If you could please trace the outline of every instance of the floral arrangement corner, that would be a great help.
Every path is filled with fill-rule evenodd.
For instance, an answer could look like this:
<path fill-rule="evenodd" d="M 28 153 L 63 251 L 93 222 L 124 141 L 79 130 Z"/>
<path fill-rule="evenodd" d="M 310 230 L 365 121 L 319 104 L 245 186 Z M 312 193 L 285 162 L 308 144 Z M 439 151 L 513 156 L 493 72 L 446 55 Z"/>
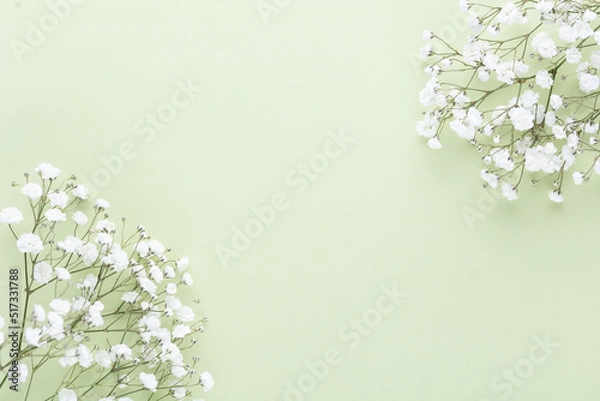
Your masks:
<path fill-rule="evenodd" d="M 569 175 L 576 186 L 588 182 L 594 173 L 600 174 L 599 122 L 600 114 L 600 22 L 597 13 L 600 8 L 598 1 L 580 0 L 528 0 L 501 2 L 460 0 L 459 5 L 471 30 L 461 47 L 451 43 L 442 36 L 426 30 L 422 37 L 427 43 L 421 50 L 421 56 L 429 62 L 425 70 L 430 77 L 418 98 L 426 109 L 423 119 L 417 123 L 417 133 L 427 138 L 430 149 L 440 149 L 447 127 L 479 152 L 486 166 L 480 172 L 485 185 L 500 189 L 505 198 L 511 201 L 518 199 L 518 191 L 526 175 L 532 175 L 531 183 L 552 182 L 548 195 L 551 201 L 559 203 L 564 201 L 565 176 Z"/>
<path fill-rule="evenodd" d="M 13 183 L 27 199 L 30 218 L 26 219 L 18 207 L 6 207 L 0 210 L 0 222 L 7 225 L 22 256 L 21 266 L 7 268 L 9 312 L 6 320 L 0 316 L 0 387 L 24 391 L 27 400 L 36 378 L 43 378 L 44 385 L 35 386 L 36 399 L 66 401 L 88 400 L 113 401 L 131 401 L 140 397 L 146 400 L 163 398 L 192 399 L 194 386 L 210 392 L 214 384 L 212 374 L 198 369 L 199 356 L 187 357 L 198 341 L 196 335 L 203 332 L 206 318 L 198 319 L 192 307 L 184 304 L 177 294 L 180 288 L 194 284 L 188 269 L 188 257 L 171 258 L 169 249 L 156 239 L 151 238 L 140 224 L 131 234 L 126 234 L 126 219 L 122 218 L 119 224 L 111 221 L 108 212 L 111 204 L 98 198 L 92 206 L 86 203 L 91 192 L 73 176 L 60 180 L 61 170 L 47 163 L 38 164 L 33 177 L 25 173 L 25 184 Z M 50 385 L 47 378 L 57 374 L 60 379 Z"/>

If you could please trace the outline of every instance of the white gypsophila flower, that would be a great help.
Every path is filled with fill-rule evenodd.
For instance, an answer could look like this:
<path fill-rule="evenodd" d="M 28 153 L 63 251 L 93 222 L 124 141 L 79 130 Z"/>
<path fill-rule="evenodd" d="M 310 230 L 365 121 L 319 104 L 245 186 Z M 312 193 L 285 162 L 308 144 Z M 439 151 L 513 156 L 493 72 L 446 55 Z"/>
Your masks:
<path fill-rule="evenodd" d="M 98 221 L 94 229 L 96 232 L 100 232 L 113 233 L 116 231 L 116 225 L 112 222 L 106 219 L 105 219 Z"/>
<path fill-rule="evenodd" d="M 126 293 L 122 295 L 121 300 L 123 300 L 125 302 L 132 304 L 138 299 L 139 295 L 139 293 L 135 291 L 129 291 L 131 292 L 126 292 Z"/>
<path fill-rule="evenodd" d="M 120 272 L 126 269 L 129 263 L 128 255 L 118 244 L 114 244 L 111 249 L 110 253 L 105 256 L 101 258 L 102 263 L 106 265 L 112 267 L 110 268 L 116 272 Z"/>
<path fill-rule="evenodd" d="M 428 140 L 427 145 L 432 149 L 437 150 L 442 148 L 442 144 L 441 143 L 437 137 L 433 137 Z"/>
<path fill-rule="evenodd" d="M 168 283 L 165 290 L 168 295 L 173 295 L 177 293 L 177 285 L 174 283 Z"/>
<path fill-rule="evenodd" d="M 85 368 L 89 368 L 94 363 L 94 359 L 91 351 L 88 347 L 83 344 L 79 344 L 77 348 L 77 355 L 78 363 L 81 367 Z"/>
<path fill-rule="evenodd" d="M 72 217 L 73 219 L 77 225 L 83 225 L 87 223 L 88 219 L 88 218 L 84 213 L 80 211 L 77 211 L 73 213 Z"/>
<path fill-rule="evenodd" d="M 70 367 L 73 366 L 78 363 L 77 351 L 76 347 L 71 349 L 67 350 L 63 355 L 58 361 L 60 365 L 64 368 Z"/>
<path fill-rule="evenodd" d="M 46 262 L 39 262 L 34 265 L 33 270 L 33 279 L 38 283 L 43 285 L 49 282 L 52 278 L 53 274 L 53 270 L 51 265 Z"/>
<path fill-rule="evenodd" d="M 166 267 L 165 265 L 163 272 L 165 277 L 169 278 L 174 278 L 176 275 L 175 270 L 171 265 L 167 265 Z"/>
<path fill-rule="evenodd" d="M 55 192 L 49 193 L 47 196 L 50 201 L 52 207 L 57 207 L 61 209 L 64 209 L 67 205 L 69 201 L 69 198 L 67 194 L 63 191 L 57 191 Z"/>
<path fill-rule="evenodd" d="M 181 387 L 177 387 L 172 389 L 173 393 L 173 397 L 177 399 L 181 399 L 185 397 L 187 395 L 187 391 L 185 388 Z"/>
<path fill-rule="evenodd" d="M 584 74 L 579 74 L 579 84 L 582 91 L 586 93 L 590 93 L 596 90 L 600 87 L 600 77 L 594 74 L 586 73 L 582 73 Z"/>
<path fill-rule="evenodd" d="M 43 347 L 45 344 L 45 342 L 41 341 L 42 334 L 42 330 L 39 328 L 33 328 L 29 327 L 25 329 L 24 335 L 24 339 L 26 343 L 34 347 Z"/>
<path fill-rule="evenodd" d="M 164 280 L 164 275 L 162 271 L 156 264 L 152 264 L 149 270 L 149 274 L 151 279 L 153 279 L 156 283 L 160 283 Z"/>
<path fill-rule="evenodd" d="M 138 277 L 138 281 L 142 290 L 143 290 L 151 295 L 156 295 L 157 285 L 148 278 L 146 277 Z"/>
<path fill-rule="evenodd" d="M 0 212 L 0 222 L 6 224 L 17 224 L 21 222 L 24 218 L 21 212 L 18 208 L 14 207 L 4 207 Z"/>
<path fill-rule="evenodd" d="M 88 274 L 86 277 L 77 284 L 77 287 L 82 290 L 93 290 L 98 282 L 98 277 L 92 274 Z"/>
<path fill-rule="evenodd" d="M 165 297 L 165 305 L 170 309 L 174 311 L 178 311 L 182 306 L 182 304 L 180 300 L 173 296 L 170 296 L 170 295 Z"/>
<path fill-rule="evenodd" d="M 557 203 L 561 203 L 564 201 L 564 197 L 563 196 L 559 190 L 553 190 L 555 191 L 551 191 L 548 193 L 549 199 L 553 202 Z"/>
<path fill-rule="evenodd" d="M 143 387 L 151 391 L 152 392 L 156 392 L 157 388 L 158 382 L 154 374 L 150 373 L 141 372 L 139 375 L 139 379 L 142 383 Z"/>
<path fill-rule="evenodd" d="M 184 271 L 188 268 L 189 264 L 189 258 L 185 256 L 183 256 L 176 261 L 176 265 L 180 273 Z"/>
<path fill-rule="evenodd" d="M 71 276 L 70 272 L 65 268 L 61 267 L 57 267 L 55 270 L 55 272 L 56 276 L 59 281 L 65 281 L 70 280 Z"/>
<path fill-rule="evenodd" d="M 181 280 L 183 284 L 189 286 L 193 285 L 193 280 L 192 276 L 188 273 L 187 272 L 182 275 L 182 279 Z"/>
<path fill-rule="evenodd" d="M 174 339 L 183 338 L 192 332 L 188 325 L 181 324 L 174 327 L 172 333 Z"/>
<path fill-rule="evenodd" d="M 62 388 L 58 393 L 58 400 L 61 401 L 76 401 L 78 400 L 77 395 L 74 390 Z"/>
<path fill-rule="evenodd" d="M 148 241 L 148 245 L 151 252 L 156 255 L 158 256 L 162 256 L 166 250 L 163 244 L 156 240 L 152 239 Z"/>
<path fill-rule="evenodd" d="M 19 383 L 25 383 L 29 375 L 29 369 L 27 364 L 23 363 L 20 363 L 16 366 L 18 367 L 19 377 L 18 379 Z"/>
<path fill-rule="evenodd" d="M 88 308 L 88 313 L 86 317 L 86 321 L 90 327 L 98 327 L 103 325 L 104 319 L 101 312 L 104 310 L 105 306 L 101 301 L 96 301 Z"/>
<path fill-rule="evenodd" d="M 76 198 L 83 200 L 87 199 L 90 193 L 89 189 L 83 185 L 80 184 L 73 188 L 71 192 Z"/>
<path fill-rule="evenodd" d="M 86 266 L 91 266 L 97 259 L 99 255 L 99 252 L 95 245 L 91 243 L 87 243 L 79 246 L 78 252 L 82 257 L 83 261 Z"/>
<path fill-rule="evenodd" d="M 112 356 L 116 359 L 120 359 L 128 361 L 132 359 L 132 350 L 127 345 L 123 344 L 117 344 L 112 346 L 110 352 Z"/>
<path fill-rule="evenodd" d="M 512 201 L 516 200 L 518 197 L 516 188 L 512 185 L 508 183 L 503 183 L 501 188 L 502 194 L 507 200 Z"/>
<path fill-rule="evenodd" d="M 60 209 L 55 208 L 51 209 L 50 209 L 45 212 L 44 216 L 47 220 L 51 222 L 55 222 L 66 221 L 66 214 L 61 211 Z"/>
<path fill-rule="evenodd" d="M 40 163 L 35 169 L 36 172 L 41 175 L 42 179 L 51 179 L 51 180 L 56 178 L 61 174 L 61 170 L 48 163 Z"/>
<path fill-rule="evenodd" d="M 67 253 L 74 253 L 78 251 L 83 244 L 82 240 L 80 238 L 70 235 L 68 235 L 63 241 L 59 241 L 57 245 L 59 249 L 60 249 Z"/>
<path fill-rule="evenodd" d="M 193 321 L 195 318 L 195 314 L 191 308 L 187 306 L 183 306 L 177 310 L 177 315 L 180 320 L 185 323 Z"/>
<path fill-rule="evenodd" d="M 26 183 L 22 188 L 21 192 L 26 196 L 33 201 L 35 201 L 42 197 L 43 191 L 43 190 L 41 186 L 35 183 Z"/>
<path fill-rule="evenodd" d="M 71 305 L 70 301 L 64 299 L 56 298 L 51 301 L 49 305 L 52 310 L 58 314 L 62 316 L 62 315 L 66 315 L 70 311 L 71 307 Z"/>
<path fill-rule="evenodd" d="M 541 70 L 537 72 L 536 77 L 536 84 L 542 88 L 545 89 L 550 89 L 554 83 L 554 80 L 551 74 L 546 70 Z"/>
<path fill-rule="evenodd" d="M 95 207 L 101 210 L 106 210 L 110 208 L 110 203 L 107 201 L 103 199 L 97 199 L 95 203 Z"/>
<path fill-rule="evenodd" d="M 101 232 L 95 237 L 95 242 L 103 246 L 110 248 L 109 246 L 114 243 L 113 242 L 113 236 L 110 234 L 105 232 Z"/>
<path fill-rule="evenodd" d="M 46 313 L 44 309 L 41 305 L 37 304 L 35 304 L 33 308 L 32 316 L 35 321 L 38 322 L 42 322 L 46 320 Z"/>
<path fill-rule="evenodd" d="M 481 176 L 492 188 L 496 188 L 498 184 L 499 179 L 497 175 L 489 172 L 489 171 L 485 169 L 481 171 Z"/>
<path fill-rule="evenodd" d="M 47 313 L 48 324 L 45 328 L 45 333 L 54 339 L 60 341 L 65 337 L 64 330 L 64 319 L 60 315 L 53 311 Z"/>
<path fill-rule="evenodd" d="M 17 240 L 17 248 L 23 253 L 38 254 L 43 251 L 44 245 L 41 239 L 37 234 L 29 233 L 21 234 Z"/>
<path fill-rule="evenodd" d="M 576 185 L 580 185 L 585 181 L 585 177 L 584 173 L 580 172 L 574 172 L 572 176 L 573 180 Z"/>
<path fill-rule="evenodd" d="M 203 387 L 205 392 L 211 391 L 214 386 L 214 380 L 211 374 L 210 373 L 205 371 L 201 373 L 200 378 L 200 383 L 201 383 Z"/>

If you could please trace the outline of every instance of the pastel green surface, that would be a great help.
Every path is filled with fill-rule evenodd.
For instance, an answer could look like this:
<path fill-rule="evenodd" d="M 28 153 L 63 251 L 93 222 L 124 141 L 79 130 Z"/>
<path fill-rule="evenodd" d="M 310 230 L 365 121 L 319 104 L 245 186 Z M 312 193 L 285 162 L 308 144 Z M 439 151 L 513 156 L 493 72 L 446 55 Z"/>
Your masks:
<path fill-rule="evenodd" d="M 523 191 L 518 203 L 484 201 L 480 186 L 478 156 L 461 142 L 446 140 L 442 152 L 431 152 L 413 130 L 422 110 L 415 97 L 426 77 L 413 67 L 422 29 L 445 30 L 449 38 L 462 28 L 454 1 L 283 0 L 265 24 L 254 0 L 184 1 L 87 1 L 73 7 L 53 31 L 19 58 L 12 49 L 49 10 L 45 1 L 7 0 L 0 4 L 0 123 L 2 134 L 0 183 L 2 206 L 16 204 L 19 196 L 9 183 L 44 160 L 96 183 L 96 195 L 111 200 L 114 213 L 145 225 L 149 232 L 191 259 L 203 311 L 210 319 L 200 350 L 202 366 L 216 377 L 215 389 L 202 397 L 212 401 L 347 400 L 591 400 L 599 394 L 597 365 L 600 361 L 600 270 L 596 264 L 598 181 L 582 188 L 568 188 L 566 203 L 558 206 L 547 201 L 546 187 Z M 242 229 L 254 216 L 253 208 L 269 202 L 280 206 L 276 216 L 257 238 L 238 239 L 241 252 L 229 253 L 226 269 L 215 249 L 232 248 L 233 226 Z M 160 110 L 178 110 L 166 127 L 152 129 L 144 119 Z M 5 266 L 19 259 L 6 229 L 0 235 Z M 310 162 L 322 171 L 303 183 L 299 164 Z M 329 141 L 341 132 L 354 140 L 342 148 Z M 188 81 L 203 89 L 197 92 L 173 96 Z M 407 294 L 404 299 L 384 298 L 395 287 Z M 351 319 L 367 320 L 359 329 Z M 478 217 L 469 223 L 464 210 Z M 179 101 L 180 109 L 162 105 Z M 543 341 L 561 345 L 539 347 Z M 314 361 L 327 359 L 328 368 Z"/>

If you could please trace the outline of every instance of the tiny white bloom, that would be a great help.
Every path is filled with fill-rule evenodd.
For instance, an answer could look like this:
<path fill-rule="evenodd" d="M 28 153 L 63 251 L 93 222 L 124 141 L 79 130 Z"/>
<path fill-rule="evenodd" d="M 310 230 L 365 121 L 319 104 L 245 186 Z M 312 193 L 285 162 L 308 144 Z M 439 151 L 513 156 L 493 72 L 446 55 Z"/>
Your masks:
<path fill-rule="evenodd" d="M 55 312 L 60 315 L 64 315 L 68 313 L 71 309 L 71 305 L 69 301 L 64 299 L 56 298 L 51 301 L 49 305 L 51 309 Z"/>
<path fill-rule="evenodd" d="M 62 191 L 57 191 L 59 192 L 53 192 L 48 194 L 48 198 L 51 202 L 51 206 L 61 208 L 59 209 L 64 209 L 67 205 L 69 201 L 69 197 L 66 193 Z"/>
<path fill-rule="evenodd" d="M 108 351 L 104 350 L 100 350 L 96 352 L 95 356 L 95 360 L 98 364 L 104 368 L 110 368 L 115 360 L 113 355 L 111 355 Z"/>
<path fill-rule="evenodd" d="M 61 173 L 61 170 L 48 163 L 40 163 L 35 169 L 35 171 L 41 175 L 42 179 L 54 179 L 58 177 Z"/>
<path fill-rule="evenodd" d="M 17 241 L 17 246 L 19 250 L 23 253 L 39 254 L 44 248 L 44 244 L 38 235 L 31 233 L 25 233 L 20 235 Z"/>
<path fill-rule="evenodd" d="M 41 305 L 37 304 L 34 305 L 33 314 L 33 319 L 37 322 L 43 322 L 46 318 L 46 313 L 44 309 Z"/>
<path fill-rule="evenodd" d="M 77 395 L 74 391 L 69 389 L 63 388 L 58 393 L 58 400 L 61 401 L 77 401 Z"/>
<path fill-rule="evenodd" d="M 105 210 L 110 208 L 110 203 L 107 201 L 103 199 L 97 199 L 95 203 L 95 207 L 101 210 Z"/>
<path fill-rule="evenodd" d="M 203 386 L 205 392 L 211 391 L 214 386 L 214 380 L 211 374 L 210 373 L 205 371 L 201 373 L 200 378 L 201 385 Z"/>
<path fill-rule="evenodd" d="M 192 277 L 188 272 L 184 273 L 181 280 L 185 285 L 189 286 L 193 285 L 193 279 Z"/>
<path fill-rule="evenodd" d="M 181 324 L 176 326 L 173 329 L 173 338 L 176 339 L 183 338 L 192 332 L 188 325 Z"/>
<path fill-rule="evenodd" d="M 177 293 L 177 287 L 175 283 L 170 283 L 166 285 L 166 290 L 165 290 L 168 295 L 173 295 Z"/>
<path fill-rule="evenodd" d="M 181 321 L 185 323 L 193 321 L 195 317 L 195 315 L 193 311 L 190 307 L 187 306 L 183 306 L 177 310 L 177 315 Z"/>
<path fill-rule="evenodd" d="M 501 188 L 502 194 L 507 200 L 512 201 L 516 200 L 518 197 L 516 188 L 511 185 L 511 184 L 507 183 L 503 183 L 502 187 Z"/>
<path fill-rule="evenodd" d="M 189 265 L 189 258 L 185 256 L 184 256 L 177 260 L 176 265 L 180 273 L 186 270 Z"/>
<path fill-rule="evenodd" d="M 564 200 L 564 198 L 562 194 L 559 190 L 555 190 L 553 191 L 549 191 L 548 195 L 550 200 L 553 202 L 558 203 L 562 203 Z"/>
<path fill-rule="evenodd" d="M 67 253 L 73 253 L 79 250 L 79 249 L 83 244 L 82 240 L 80 238 L 69 235 L 63 241 L 59 241 L 57 245 L 59 246 L 57 247 Z"/>
<path fill-rule="evenodd" d="M 42 330 L 39 328 L 33 328 L 29 327 L 25 329 L 24 335 L 24 339 L 26 343 L 34 347 L 43 347 L 45 344 L 45 342 L 41 341 L 42 334 Z"/>
<path fill-rule="evenodd" d="M 154 374 L 142 372 L 139 374 L 139 378 L 142 383 L 143 387 L 151 391 L 152 392 L 156 392 L 157 388 L 158 382 Z"/>
<path fill-rule="evenodd" d="M 87 223 L 88 219 L 88 218 L 84 213 L 80 211 L 77 211 L 73 213 L 72 217 L 73 219 L 77 225 L 83 225 Z"/>
<path fill-rule="evenodd" d="M 123 294 L 121 298 L 123 301 L 131 304 L 135 302 L 139 295 L 139 293 L 135 291 L 131 291 Z"/>
<path fill-rule="evenodd" d="M 18 208 L 14 207 L 7 207 L 0 210 L 0 222 L 6 224 L 17 224 L 21 222 L 24 218 L 21 212 Z"/>
<path fill-rule="evenodd" d="M 183 398 L 187 395 L 187 390 L 184 388 L 182 387 L 172 388 L 174 398 L 178 399 L 182 399 Z"/>
<path fill-rule="evenodd" d="M 66 214 L 61 211 L 61 210 L 56 208 L 52 208 L 52 209 L 47 210 L 44 215 L 44 216 L 47 220 L 51 222 L 55 222 L 66 221 Z"/>
<path fill-rule="evenodd" d="M 90 193 L 90 192 L 88 188 L 83 185 L 80 184 L 73 188 L 71 192 L 72 192 L 73 196 L 82 200 L 86 200 Z"/>
<path fill-rule="evenodd" d="M 55 269 L 55 272 L 57 279 L 61 281 L 65 281 L 70 280 L 71 276 L 70 272 L 65 268 L 61 267 L 59 267 Z"/>
<path fill-rule="evenodd" d="M 28 197 L 33 201 L 37 200 L 38 199 L 42 196 L 43 191 L 41 186 L 35 183 L 27 183 L 22 187 L 22 191 L 21 192 Z"/>
<path fill-rule="evenodd" d="M 442 148 L 442 144 L 441 143 L 437 137 L 433 137 L 429 139 L 427 144 L 429 147 L 430 148 L 434 150 L 438 150 Z"/>
<path fill-rule="evenodd" d="M 584 173 L 580 172 L 574 172 L 572 176 L 573 180 L 576 185 L 580 185 L 584 182 L 585 178 L 585 177 Z"/>
<path fill-rule="evenodd" d="M 51 265 L 46 262 L 39 262 L 34 265 L 33 270 L 33 277 L 36 282 L 43 285 L 49 282 L 52 278 L 53 270 Z"/>

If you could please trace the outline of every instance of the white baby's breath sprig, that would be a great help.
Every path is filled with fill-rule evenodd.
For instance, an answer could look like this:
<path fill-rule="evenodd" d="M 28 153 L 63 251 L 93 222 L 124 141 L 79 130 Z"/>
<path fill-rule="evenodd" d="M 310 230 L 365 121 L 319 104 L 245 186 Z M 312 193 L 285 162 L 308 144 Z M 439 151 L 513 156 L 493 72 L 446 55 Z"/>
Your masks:
<path fill-rule="evenodd" d="M 111 219 L 109 202 L 100 198 L 88 205 L 90 191 L 72 176 L 61 182 L 61 170 L 48 163 L 42 163 L 35 169 L 36 175 L 26 174 L 21 190 L 32 214 L 28 220 L 19 208 L 11 205 L 0 210 L 0 223 L 7 225 L 15 241 L 16 251 L 23 255 L 23 264 L 18 270 L 25 282 L 19 327 L 18 356 L 8 356 L 7 349 L 13 346 L 7 339 L 5 320 L 0 315 L 0 387 L 14 385 L 9 378 L 9 367 L 18 365 L 18 385 L 28 398 L 33 385 L 38 379 L 44 383 L 35 390 L 42 401 L 112 400 L 130 401 L 138 392 L 148 399 L 155 396 L 189 399 L 197 386 L 208 392 L 215 385 L 209 372 L 196 373 L 196 367 L 201 359 L 193 353 L 196 336 L 207 319 L 196 316 L 195 301 L 186 306 L 180 294 L 193 284 L 192 275 L 186 270 L 189 263 L 188 257 L 173 258 L 170 254 L 171 250 L 149 235 L 141 225 L 131 233 L 125 233 L 126 221 L 123 217 L 118 225 Z M 44 371 L 64 370 L 63 379 L 51 385 L 42 377 Z"/>
<path fill-rule="evenodd" d="M 486 166 L 480 172 L 486 186 L 497 187 L 508 200 L 515 200 L 525 174 L 533 174 L 533 183 L 547 179 L 554 184 L 547 194 L 550 200 L 558 203 L 563 202 L 564 176 L 569 175 L 577 186 L 587 182 L 594 173 L 600 174 L 600 150 L 597 146 L 600 129 L 600 21 L 598 17 L 600 2 L 587 0 L 533 0 L 511 1 L 500 4 L 483 4 L 497 1 L 477 2 L 461 0 L 458 8 L 467 16 L 472 31 L 461 46 L 454 46 L 428 30 L 422 35 L 427 44 L 421 49 L 421 56 L 429 62 L 425 70 L 430 77 L 419 97 L 420 102 L 427 109 L 422 120 L 417 123 L 417 133 L 427 138 L 430 149 L 441 149 L 447 127 L 477 150 Z"/>

